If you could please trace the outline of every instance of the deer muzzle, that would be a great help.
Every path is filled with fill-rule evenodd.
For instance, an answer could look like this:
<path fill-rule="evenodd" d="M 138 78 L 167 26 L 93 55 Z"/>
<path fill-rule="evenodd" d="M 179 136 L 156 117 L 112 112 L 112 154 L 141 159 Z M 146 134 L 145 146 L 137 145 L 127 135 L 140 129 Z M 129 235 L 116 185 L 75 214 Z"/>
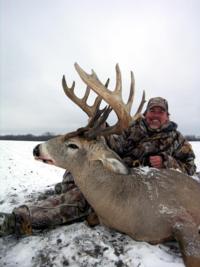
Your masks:
<path fill-rule="evenodd" d="M 33 150 L 33 155 L 35 159 L 44 162 L 42 163 L 52 164 L 50 165 L 55 165 L 54 161 L 48 156 L 48 154 L 42 152 L 42 144 L 38 144 Z"/>

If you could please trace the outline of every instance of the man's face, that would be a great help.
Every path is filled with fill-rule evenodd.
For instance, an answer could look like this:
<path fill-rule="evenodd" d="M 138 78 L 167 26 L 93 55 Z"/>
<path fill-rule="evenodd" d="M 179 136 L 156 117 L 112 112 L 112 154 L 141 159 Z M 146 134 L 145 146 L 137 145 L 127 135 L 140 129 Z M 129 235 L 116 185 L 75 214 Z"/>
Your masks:
<path fill-rule="evenodd" d="M 169 117 L 167 112 L 165 110 L 158 106 L 154 106 L 156 107 L 153 107 L 149 110 L 146 112 L 145 117 L 146 121 L 148 125 L 151 129 L 158 129 L 160 128 L 169 121 Z"/>

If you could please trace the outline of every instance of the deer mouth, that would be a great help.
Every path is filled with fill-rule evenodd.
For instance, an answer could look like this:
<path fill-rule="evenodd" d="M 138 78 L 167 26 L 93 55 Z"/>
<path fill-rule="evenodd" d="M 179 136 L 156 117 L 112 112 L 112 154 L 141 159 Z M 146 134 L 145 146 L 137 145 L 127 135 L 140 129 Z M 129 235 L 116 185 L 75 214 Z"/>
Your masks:
<path fill-rule="evenodd" d="M 52 165 L 55 165 L 54 161 L 51 159 L 39 157 L 35 156 L 35 160 L 42 161 L 44 163 Z"/>

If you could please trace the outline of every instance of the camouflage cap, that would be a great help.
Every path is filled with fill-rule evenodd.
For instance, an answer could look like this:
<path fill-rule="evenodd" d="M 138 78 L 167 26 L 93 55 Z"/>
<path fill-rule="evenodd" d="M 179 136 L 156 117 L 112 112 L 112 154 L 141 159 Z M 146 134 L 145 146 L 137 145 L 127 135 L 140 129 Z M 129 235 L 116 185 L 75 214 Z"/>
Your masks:
<path fill-rule="evenodd" d="M 152 108 L 153 107 L 161 107 L 164 111 L 168 112 L 168 104 L 167 100 L 161 97 L 153 97 L 155 98 L 151 98 L 148 102 L 146 110 L 146 112 Z"/>

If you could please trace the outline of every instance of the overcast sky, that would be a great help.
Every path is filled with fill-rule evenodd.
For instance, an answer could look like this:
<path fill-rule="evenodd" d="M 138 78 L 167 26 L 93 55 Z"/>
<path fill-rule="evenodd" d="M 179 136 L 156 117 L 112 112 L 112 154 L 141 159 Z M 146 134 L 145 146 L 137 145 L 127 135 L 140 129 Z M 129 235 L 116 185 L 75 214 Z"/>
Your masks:
<path fill-rule="evenodd" d="M 170 109 L 171 119 L 177 122 L 182 133 L 200 135 L 200 124 L 199 120 L 200 110 L 200 81 L 199 77 L 200 63 L 200 0 L 131 0 L 113 1 L 103 0 L 99 1 L 95 0 L 0 0 L 0 130 L 0 134 L 16 134 L 29 133 L 38 134 L 46 132 L 63 133 L 84 125 L 87 121 L 87 116 L 64 95 L 61 83 L 62 75 L 65 74 L 69 85 L 76 80 L 76 92 L 79 96 L 83 95 L 85 86 L 74 69 L 74 62 L 78 62 L 89 74 L 93 68 L 104 83 L 107 77 L 111 77 L 110 90 L 115 87 L 115 66 L 118 62 L 122 73 L 124 96 L 126 100 L 130 85 L 130 70 L 134 71 L 136 83 L 136 96 L 133 108 L 133 114 L 145 89 L 147 98 L 161 96 L 168 99 Z"/>

